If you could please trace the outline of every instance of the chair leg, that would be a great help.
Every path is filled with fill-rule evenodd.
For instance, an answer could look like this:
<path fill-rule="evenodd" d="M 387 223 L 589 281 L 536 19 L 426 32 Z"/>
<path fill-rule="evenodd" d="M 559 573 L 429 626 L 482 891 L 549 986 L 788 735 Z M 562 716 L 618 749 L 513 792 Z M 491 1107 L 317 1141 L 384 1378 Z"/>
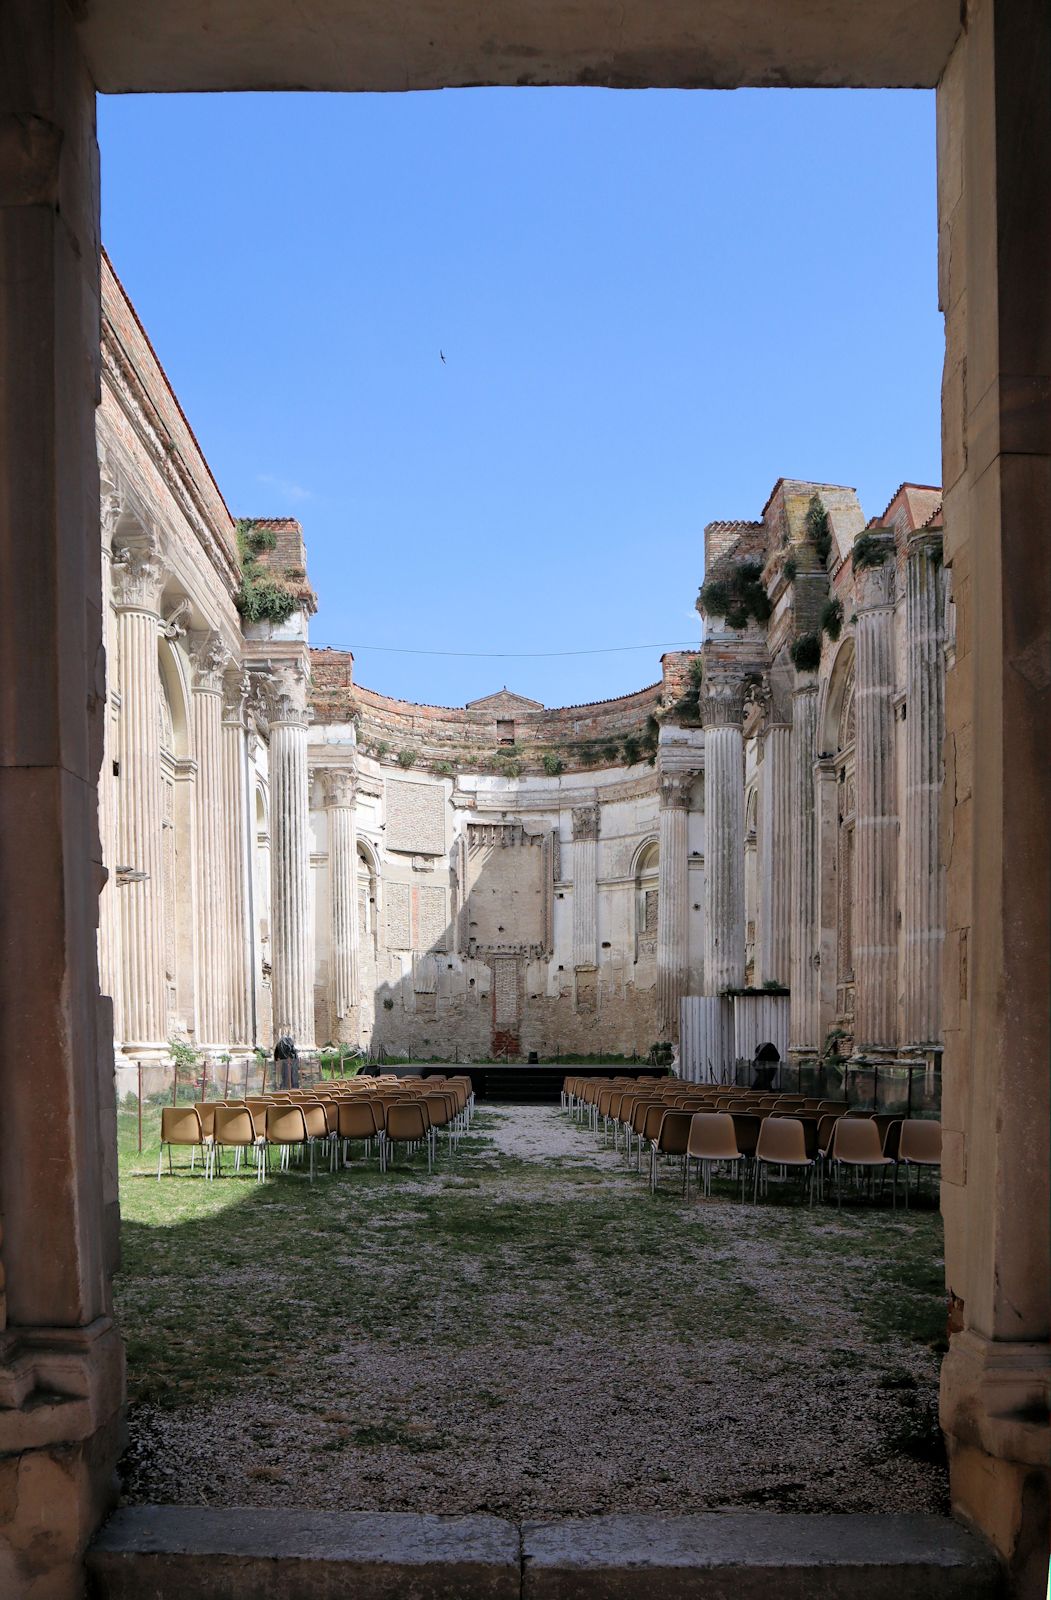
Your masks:
<path fill-rule="evenodd" d="M 162 1174 L 162 1167 L 164 1151 L 164 1145 L 162 1144 L 159 1151 L 158 1162 L 157 1181 L 160 1182 Z"/>

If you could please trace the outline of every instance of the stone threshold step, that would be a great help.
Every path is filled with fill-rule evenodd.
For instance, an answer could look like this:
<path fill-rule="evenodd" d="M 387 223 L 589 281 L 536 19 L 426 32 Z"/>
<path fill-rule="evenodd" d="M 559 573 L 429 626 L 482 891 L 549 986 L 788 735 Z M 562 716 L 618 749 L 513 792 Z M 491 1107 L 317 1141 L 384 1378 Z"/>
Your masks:
<path fill-rule="evenodd" d="M 949 1519 L 928 1516 L 800 1515 L 755 1512 L 682 1515 L 621 1515 L 517 1524 L 492 1516 L 144 1506 L 120 1509 L 102 1529 L 87 1554 L 88 1592 L 95 1600 L 237 1600 L 435 1600 L 769 1600 L 992 1600 L 1001 1594 L 999 1565 L 982 1542 Z"/>

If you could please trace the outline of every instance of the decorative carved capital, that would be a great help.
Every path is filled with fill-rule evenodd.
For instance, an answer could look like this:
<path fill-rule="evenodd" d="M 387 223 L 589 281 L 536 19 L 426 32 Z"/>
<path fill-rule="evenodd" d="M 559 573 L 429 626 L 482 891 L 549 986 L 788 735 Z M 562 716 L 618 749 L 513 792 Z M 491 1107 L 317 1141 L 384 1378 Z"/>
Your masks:
<path fill-rule="evenodd" d="M 317 774 L 320 780 L 325 808 L 350 808 L 354 806 L 357 793 L 357 774 L 348 768 L 319 768 Z"/>
<path fill-rule="evenodd" d="M 191 602 L 184 596 L 169 613 L 163 622 L 161 631 L 167 639 L 172 640 L 185 636 L 187 629 L 183 624 L 183 619 L 190 617 L 192 610 Z"/>
<path fill-rule="evenodd" d="M 269 720 L 271 724 L 283 723 L 298 726 L 307 726 L 311 719 L 311 712 L 307 702 L 308 676 L 302 664 L 297 662 L 281 667 L 274 673 L 271 686 Z"/>
<path fill-rule="evenodd" d="M 923 528 L 910 536 L 906 545 L 907 560 L 926 560 L 941 564 L 943 553 L 943 530 L 939 528 Z"/>
<path fill-rule="evenodd" d="M 702 724 L 705 728 L 724 726 L 740 726 L 743 718 L 745 695 L 745 683 L 739 679 L 716 679 L 706 678 L 699 701 Z"/>
<path fill-rule="evenodd" d="M 235 667 L 224 672 L 222 683 L 223 693 L 223 722 L 243 724 L 247 700 L 252 688 L 252 681 L 248 673 L 241 668 Z"/>
<path fill-rule="evenodd" d="M 596 803 L 572 808 L 572 836 L 574 841 L 583 840 L 598 840 L 600 827 L 600 806 Z"/>
<path fill-rule="evenodd" d="M 157 612 L 167 573 L 161 555 L 159 540 L 149 535 L 133 543 L 114 550 L 113 573 L 113 597 L 118 609 Z"/>
<path fill-rule="evenodd" d="M 891 607 L 894 601 L 895 585 L 894 539 L 891 534 L 881 536 L 870 535 L 871 542 L 882 550 L 882 560 L 877 564 L 866 565 L 854 574 L 856 601 L 856 610 L 859 615 L 866 612 Z"/>
<path fill-rule="evenodd" d="M 197 692 L 222 693 L 224 673 L 232 657 L 220 635 L 214 629 L 192 633 L 190 640 L 190 656 L 194 668 L 193 687 Z"/>
<path fill-rule="evenodd" d="M 660 805 L 662 809 L 688 809 L 693 785 L 697 776 L 696 772 L 687 770 L 661 774 L 659 782 L 660 790 Z"/>

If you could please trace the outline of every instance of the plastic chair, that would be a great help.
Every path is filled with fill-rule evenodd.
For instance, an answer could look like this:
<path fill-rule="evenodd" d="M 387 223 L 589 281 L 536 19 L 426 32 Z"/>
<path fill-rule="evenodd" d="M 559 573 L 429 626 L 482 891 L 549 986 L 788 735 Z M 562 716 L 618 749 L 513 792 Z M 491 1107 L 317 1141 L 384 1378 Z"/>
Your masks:
<path fill-rule="evenodd" d="M 270 1146 L 277 1145 L 280 1149 L 280 1166 L 282 1170 L 288 1170 L 292 1148 L 307 1149 L 307 1133 L 303 1109 L 299 1105 L 284 1103 L 272 1103 L 267 1109 L 265 1136 L 266 1144 L 264 1155 L 268 1157 Z M 313 1182 L 314 1170 L 313 1147 L 310 1146 L 310 1178 Z"/>
<path fill-rule="evenodd" d="M 243 1152 L 251 1150 L 256 1158 L 256 1177 L 261 1180 L 263 1171 L 260 1148 L 257 1143 L 256 1129 L 252 1114 L 247 1106 L 216 1105 L 211 1160 L 208 1176 L 212 1178 L 218 1170 L 221 1176 L 221 1155 L 224 1148 L 234 1149 L 235 1156 L 234 1171 L 239 1171 Z"/>
<path fill-rule="evenodd" d="M 418 1101 L 410 1101 L 390 1103 L 386 1110 L 386 1123 L 385 1138 L 381 1146 L 381 1170 L 386 1171 L 389 1166 L 387 1152 L 393 1144 L 401 1143 L 411 1146 L 420 1143 L 426 1145 L 428 1172 L 433 1170 L 432 1152 L 429 1121 L 426 1106 Z"/>
<path fill-rule="evenodd" d="M 835 1177 L 837 1204 L 840 1209 L 842 1205 L 842 1174 L 844 1166 L 851 1166 L 857 1173 L 881 1171 L 885 1178 L 886 1169 L 895 1164 L 883 1152 L 880 1131 L 871 1119 L 856 1117 L 840 1117 L 836 1123 L 832 1140 L 830 1157 Z M 893 1201 L 896 1207 L 896 1190 Z"/>
<path fill-rule="evenodd" d="M 364 1140 L 366 1158 L 370 1152 L 371 1141 L 383 1139 L 383 1130 L 374 1103 L 364 1098 L 343 1101 L 338 1107 L 337 1132 L 342 1144 L 344 1166 L 350 1166 L 349 1149 L 352 1140 L 359 1139 Z"/>
<path fill-rule="evenodd" d="M 164 1149 L 168 1149 L 170 1175 L 173 1175 L 172 1146 L 189 1147 L 191 1152 L 190 1171 L 194 1171 L 196 1149 L 201 1148 L 204 1154 L 203 1169 L 206 1177 L 209 1173 L 211 1150 L 210 1141 L 206 1140 L 202 1126 L 202 1120 L 196 1106 L 162 1107 L 161 1126 L 161 1144 L 159 1153 L 157 1178 L 160 1182 Z"/>
<path fill-rule="evenodd" d="M 711 1196 L 711 1172 L 713 1164 L 732 1163 L 735 1169 L 734 1179 L 740 1174 L 742 1186 L 742 1201 L 744 1196 L 743 1152 L 739 1149 L 735 1118 L 727 1113 L 701 1112 L 691 1116 L 686 1153 L 686 1194 L 689 1188 L 689 1169 L 691 1161 L 698 1161 L 701 1190 L 705 1197 Z M 756 1118 L 756 1136 L 758 1136 L 758 1122 Z"/>
<path fill-rule="evenodd" d="M 899 1163 L 905 1167 L 905 1190 L 906 1208 L 909 1202 L 909 1167 L 916 1167 L 916 1194 L 919 1199 L 919 1186 L 922 1169 L 940 1169 L 941 1161 L 942 1131 L 940 1121 L 925 1119 L 908 1119 L 901 1122 L 894 1181 L 894 1189 L 896 1194 L 898 1168 Z"/>
<path fill-rule="evenodd" d="M 651 1138 L 650 1167 L 650 1186 L 651 1194 L 655 1193 L 658 1185 L 658 1163 L 660 1155 L 681 1157 L 683 1172 L 683 1193 L 686 1186 L 685 1172 L 686 1154 L 693 1114 L 689 1112 L 666 1108 L 661 1118 L 655 1138 Z"/>
<path fill-rule="evenodd" d="M 761 1175 L 765 1189 L 768 1184 L 768 1167 L 775 1166 L 809 1173 L 808 1190 L 809 1204 L 813 1204 L 814 1159 L 807 1155 L 803 1126 L 799 1119 L 770 1115 L 763 1120 L 755 1153 L 755 1170 L 753 1190 L 753 1200 L 757 1202 Z"/>

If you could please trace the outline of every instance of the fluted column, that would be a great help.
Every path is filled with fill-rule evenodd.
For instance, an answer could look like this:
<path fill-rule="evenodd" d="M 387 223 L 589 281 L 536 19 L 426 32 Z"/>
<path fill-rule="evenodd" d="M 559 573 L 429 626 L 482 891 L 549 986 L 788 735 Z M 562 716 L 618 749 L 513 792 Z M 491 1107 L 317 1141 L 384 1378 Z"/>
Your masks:
<path fill-rule="evenodd" d="M 113 999 L 114 1037 L 120 1040 L 124 1035 L 121 991 L 119 923 L 119 888 L 116 881 L 117 819 L 117 799 L 118 783 L 114 768 L 119 765 L 119 704 L 117 619 L 111 600 L 113 588 L 111 539 L 120 501 L 104 493 L 102 507 L 104 537 L 102 551 L 103 637 L 107 674 L 103 729 L 103 755 L 98 787 L 99 801 L 99 829 L 102 859 L 107 875 L 99 900 L 98 957 L 101 992 Z"/>
<path fill-rule="evenodd" d="M 790 871 L 790 1049 L 794 1052 L 816 1052 L 820 1046 L 820 970 L 818 964 L 819 931 L 817 909 L 817 840 L 814 763 L 817 752 L 817 712 L 818 690 L 816 674 L 798 673 L 792 699 L 793 706 L 790 751 L 791 866 Z"/>
<path fill-rule="evenodd" d="M 332 1014 L 338 1024 L 342 1024 L 359 1004 L 359 939 L 357 898 L 356 773 L 345 769 L 323 769 L 320 775 L 327 814 L 331 926 L 330 931 L 331 961 L 330 983 Z"/>
<path fill-rule="evenodd" d="M 229 1040 L 229 941 L 226 856 L 227 827 L 224 812 L 222 744 L 223 674 L 231 656 L 217 633 L 208 631 L 191 636 L 190 654 L 193 665 L 192 706 L 194 749 L 197 769 L 194 787 L 197 963 L 195 983 L 197 1045 L 214 1049 L 224 1047 Z"/>
<path fill-rule="evenodd" d="M 759 771 L 759 946 L 758 975 L 760 983 L 773 982 L 786 986 L 790 983 L 791 872 L 792 854 L 791 767 L 791 725 L 769 716 L 762 737 L 762 759 Z"/>
<path fill-rule="evenodd" d="M 600 810 L 597 803 L 573 808 L 572 816 L 573 838 L 573 959 L 575 968 L 594 968 L 597 964 L 597 846 L 600 822 Z"/>
<path fill-rule="evenodd" d="M 118 745 L 117 863 L 123 1029 L 123 1046 L 130 1054 L 166 1049 L 168 1014 L 164 953 L 164 882 L 162 844 L 163 807 L 160 752 L 160 683 L 158 659 L 159 606 L 165 575 L 155 541 L 147 540 L 115 551 L 114 578 L 121 705 Z"/>
<path fill-rule="evenodd" d="M 705 791 L 706 825 L 705 882 L 705 990 L 710 996 L 745 984 L 744 805 L 744 758 L 742 733 L 743 686 L 738 680 L 707 682 L 700 701 L 705 740 Z"/>
<path fill-rule="evenodd" d="M 246 739 L 245 700 L 251 683 L 240 668 L 226 672 L 223 682 L 222 744 L 222 824 L 225 836 L 225 905 L 228 1041 L 231 1045 L 249 1045 L 255 1042 L 251 1037 L 250 972 L 251 933 L 249 909 L 248 874 L 250 869 L 249 798 L 246 771 Z"/>
<path fill-rule="evenodd" d="M 894 690 L 893 645 L 894 541 L 890 534 L 878 537 L 885 552 L 883 564 L 864 568 L 857 576 L 855 699 L 856 710 L 855 937 L 855 1049 L 888 1049 L 896 1044 L 896 884 L 897 818 L 894 800 L 893 701 Z"/>
<path fill-rule="evenodd" d="M 688 822 L 690 795 L 696 773 L 691 770 L 660 774 L 657 947 L 657 1028 L 660 1041 L 675 1041 L 679 1035 L 680 1001 L 689 989 L 689 889 Z"/>
<path fill-rule="evenodd" d="M 946 575 L 942 563 L 942 533 L 925 531 L 909 540 L 906 568 L 906 646 L 907 650 L 904 851 L 904 929 L 905 1043 L 921 1048 L 941 1041 L 941 962 L 944 937 L 944 873 L 939 857 L 939 812 L 942 783 L 942 745 L 944 736 L 945 606 Z"/>
<path fill-rule="evenodd" d="M 270 721 L 271 855 L 272 892 L 272 994 L 275 1037 L 288 1031 L 300 1050 L 314 1049 L 314 947 L 310 895 L 309 796 L 305 673 L 289 669 L 279 680 Z"/>

